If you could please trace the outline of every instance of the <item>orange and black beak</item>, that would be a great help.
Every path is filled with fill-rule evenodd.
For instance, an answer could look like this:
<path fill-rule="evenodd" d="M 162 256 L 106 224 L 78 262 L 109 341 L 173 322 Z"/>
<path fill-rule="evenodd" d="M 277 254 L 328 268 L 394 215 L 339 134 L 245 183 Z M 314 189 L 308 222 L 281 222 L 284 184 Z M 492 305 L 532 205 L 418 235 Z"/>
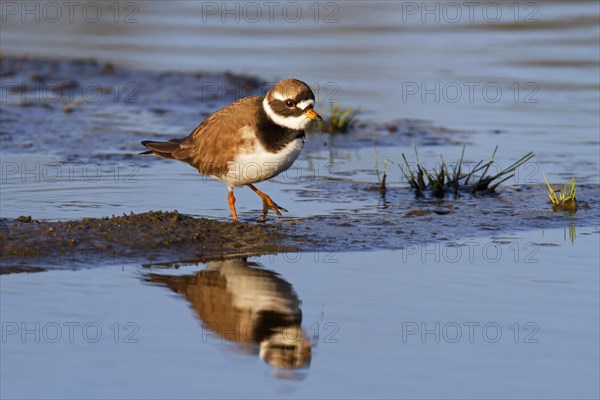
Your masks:
<path fill-rule="evenodd" d="M 311 108 L 308 108 L 304 113 L 305 116 L 311 120 L 322 121 L 322 117 Z"/>

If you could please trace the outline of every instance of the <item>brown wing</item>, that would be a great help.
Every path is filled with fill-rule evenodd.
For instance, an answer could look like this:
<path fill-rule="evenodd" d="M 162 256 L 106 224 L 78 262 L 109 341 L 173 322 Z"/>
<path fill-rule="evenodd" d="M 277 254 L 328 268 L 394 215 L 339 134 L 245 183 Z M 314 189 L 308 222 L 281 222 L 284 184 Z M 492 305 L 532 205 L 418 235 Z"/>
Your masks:
<path fill-rule="evenodd" d="M 257 112 L 262 106 L 262 97 L 256 96 L 242 99 L 212 114 L 205 120 L 187 137 L 178 144 L 178 148 L 170 152 L 171 157 L 188 163 L 198 169 L 202 174 L 219 176 L 225 174 L 228 170 L 228 162 L 233 161 L 239 148 L 254 144 L 249 142 L 249 138 L 240 133 L 240 129 L 245 126 L 256 126 L 258 122 Z"/>
<path fill-rule="evenodd" d="M 199 125 L 187 137 L 179 139 L 172 139 L 167 142 L 143 141 L 142 144 L 150 150 L 139 154 L 153 154 L 163 158 L 181 160 L 195 167 L 201 173 L 207 175 L 221 176 L 228 172 L 228 163 L 234 160 L 238 150 L 242 147 L 248 147 L 253 145 L 253 138 L 249 138 L 241 133 L 240 129 L 245 126 L 257 127 L 259 115 L 257 111 L 262 109 L 262 103 L 263 97 L 257 96 L 244 98 L 221 109 L 212 114 Z"/>

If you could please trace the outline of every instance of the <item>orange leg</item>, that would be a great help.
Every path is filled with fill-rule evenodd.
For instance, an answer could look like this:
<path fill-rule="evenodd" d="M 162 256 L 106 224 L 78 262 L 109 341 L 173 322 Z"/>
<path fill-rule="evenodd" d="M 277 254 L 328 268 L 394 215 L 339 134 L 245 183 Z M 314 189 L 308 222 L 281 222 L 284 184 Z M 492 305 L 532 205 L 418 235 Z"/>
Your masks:
<path fill-rule="evenodd" d="M 228 199 L 229 207 L 230 207 L 233 219 L 233 220 L 238 221 L 237 213 L 235 208 L 235 204 L 236 200 L 234 196 L 232 189 L 228 194 Z"/>
<path fill-rule="evenodd" d="M 266 220 L 266 217 L 269 209 L 273 210 L 278 216 L 282 215 L 280 211 L 287 212 L 287 210 L 279 206 L 267 195 L 251 184 L 246 185 L 249 187 L 257 194 L 261 197 L 263 204 L 263 216 L 262 221 Z"/>

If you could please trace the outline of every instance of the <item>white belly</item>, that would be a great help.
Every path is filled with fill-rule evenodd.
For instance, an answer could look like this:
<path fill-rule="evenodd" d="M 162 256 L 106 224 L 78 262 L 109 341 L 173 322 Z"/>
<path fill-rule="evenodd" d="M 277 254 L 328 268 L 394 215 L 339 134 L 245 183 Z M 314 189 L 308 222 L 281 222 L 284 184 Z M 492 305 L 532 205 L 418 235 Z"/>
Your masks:
<path fill-rule="evenodd" d="M 263 181 L 271 178 L 290 168 L 299 155 L 304 145 L 304 140 L 299 138 L 292 141 L 283 149 L 276 153 L 269 152 L 262 146 L 258 140 L 254 143 L 253 153 L 243 153 L 237 156 L 235 160 L 229 163 L 229 172 L 222 179 L 227 185 L 230 188 L 241 186 L 251 183 Z"/>

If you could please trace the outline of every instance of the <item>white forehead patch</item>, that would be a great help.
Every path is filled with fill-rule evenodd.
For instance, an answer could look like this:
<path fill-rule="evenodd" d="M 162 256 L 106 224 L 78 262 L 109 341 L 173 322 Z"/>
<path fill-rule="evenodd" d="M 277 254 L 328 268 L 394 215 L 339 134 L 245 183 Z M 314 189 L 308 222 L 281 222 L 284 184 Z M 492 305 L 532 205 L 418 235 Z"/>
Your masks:
<path fill-rule="evenodd" d="M 306 100 L 304 100 L 300 102 L 296 105 L 298 109 L 304 110 L 308 107 L 314 105 L 314 100 L 310 99 Z"/>
<path fill-rule="evenodd" d="M 273 96 L 275 100 L 285 101 L 286 99 L 286 97 L 282 94 L 278 92 L 274 92 Z"/>

